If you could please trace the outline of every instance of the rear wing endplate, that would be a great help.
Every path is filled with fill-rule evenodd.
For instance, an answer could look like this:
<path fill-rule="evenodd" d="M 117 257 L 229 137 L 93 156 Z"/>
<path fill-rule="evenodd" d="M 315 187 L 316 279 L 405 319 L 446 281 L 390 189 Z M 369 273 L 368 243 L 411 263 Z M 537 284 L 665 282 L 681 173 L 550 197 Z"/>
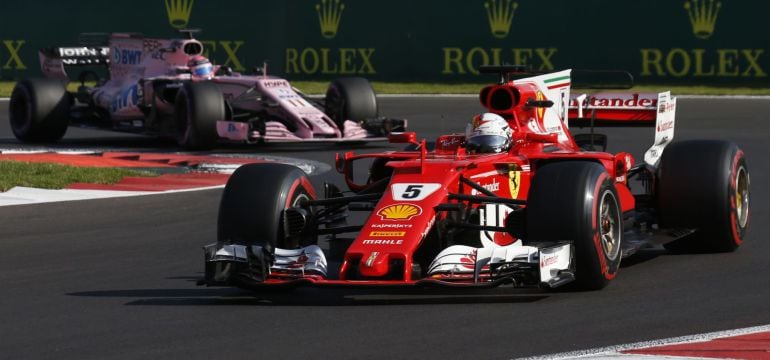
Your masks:
<path fill-rule="evenodd" d="M 652 166 L 657 166 L 664 149 L 674 138 L 676 98 L 671 96 L 670 92 L 665 92 L 658 95 L 657 112 L 655 127 L 655 136 L 654 143 L 646 152 L 644 158 L 646 163 Z"/>

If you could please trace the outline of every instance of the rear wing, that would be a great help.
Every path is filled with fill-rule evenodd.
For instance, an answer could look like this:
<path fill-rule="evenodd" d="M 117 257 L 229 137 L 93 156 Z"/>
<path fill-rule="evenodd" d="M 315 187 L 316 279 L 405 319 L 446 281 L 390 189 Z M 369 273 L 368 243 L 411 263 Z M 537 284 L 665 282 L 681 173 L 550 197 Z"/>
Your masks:
<path fill-rule="evenodd" d="M 96 66 L 105 67 L 110 64 L 111 54 L 109 43 L 112 33 L 82 33 L 78 35 L 77 46 L 61 47 L 50 47 L 40 49 L 38 53 L 42 72 L 44 76 L 68 81 L 69 79 L 64 66 L 74 66 L 78 67 L 87 66 Z M 142 38 L 142 35 L 137 33 L 126 33 L 125 36 Z"/>
<path fill-rule="evenodd" d="M 39 58 L 42 72 L 45 77 L 66 80 L 70 80 L 63 66 L 107 66 L 110 61 L 110 48 L 106 46 L 82 46 L 78 47 L 60 47 L 44 48 L 39 50 Z"/>
<path fill-rule="evenodd" d="M 667 93 L 633 93 L 602 92 L 591 95 L 585 94 L 571 94 L 568 110 L 569 125 L 584 126 L 590 125 L 597 126 L 653 126 L 656 120 L 661 96 Z"/>
<path fill-rule="evenodd" d="M 670 91 L 659 93 L 600 93 L 592 95 L 583 94 L 571 96 L 568 111 L 568 126 L 644 126 L 655 127 L 655 137 L 653 145 L 647 150 L 644 157 L 647 164 L 656 166 L 665 147 L 673 140 L 674 134 L 676 103 L 676 97 L 671 96 Z"/>

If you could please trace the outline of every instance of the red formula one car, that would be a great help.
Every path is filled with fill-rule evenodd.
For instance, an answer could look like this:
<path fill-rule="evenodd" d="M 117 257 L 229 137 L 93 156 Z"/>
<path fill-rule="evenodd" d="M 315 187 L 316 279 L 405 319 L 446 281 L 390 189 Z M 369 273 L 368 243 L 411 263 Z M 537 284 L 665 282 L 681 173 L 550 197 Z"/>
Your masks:
<path fill-rule="evenodd" d="M 484 153 L 473 136 L 456 134 L 439 136 L 432 151 L 412 133 L 392 134 L 391 142 L 410 143 L 408 150 L 360 155 L 352 153 L 337 156 L 336 169 L 344 175 L 350 193 L 326 183 L 321 199 L 302 170 L 279 164 L 244 165 L 233 174 L 224 191 L 220 207 L 217 242 L 205 247 L 205 285 L 234 286 L 251 289 L 274 286 L 319 285 L 361 286 L 428 285 L 493 287 L 503 284 L 525 287 L 553 288 L 571 283 L 582 289 L 603 289 L 617 274 L 622 259 L 647 246 L 660 245 L 677 252 L 725 252 L 735 250 L 743 241 L 749 222 L 749 173 L 743 151 L 733 143 L 715 140 L 673 142 L 676 101 L 670 94 L 601 94 L 570 96 L 571 71 L 564 71 L 510 81 L 511 67 L 483 68 L 501 73 L 501 82 L 482 88 L 479 99 L 488 112 L 469 125 L 471 135 L 499 118 L 510 142 L 501 152 Z M 655 125 L 655 142 L 638 165 L 630 154 L 587 150 L 602 143 L 602 136 L 590 135 L 573 136 L 568 130 L 569 122 L 581 122 Z M 358 183 L 353 177 L 353 163 L 366 158 L 371 164 L 368 180 Z M 347 224 L 350 211 L 369 213 L 363 223 Z"/>
<path fill-rule="evenodd" d="M 42 72 L 47 77 L 20 81 L 15 87 L 10 100 L 9 113 L 10 124 L 15 136 L 23 142 L 55 142 L 62 138 L 69 125 L 174 138 L 181 147 L 202 149 L 210 148 L 219 140 L 248 143 L 309 141 L 314 142 L 362 142 L 383 140 L 391 130 L 404 131 L 406 120 L 378 117 L 377 99 L 368 81 L 362 78 L 341 78 L 332 82 L 323 100 L 308 98 L 284 79 L 267 75 L 265 66 L 261 75 L 241 75 L 225 67 L 215 66 L 203 56 L 204 45 L 192 36 L 194 31 L 186 30 L 187 38 L 171 39 L 146 38 L 140 34 L 117 33 L 90 37 L 85 46 L 44 48 L 39 53 Z M 64 66 L 86 67 L 92 69 L 80 72 L 81 85 L 76 92 L 66 91 L 65 84 L 70 80 Z M 101 68 L 107 68 L 108 78 L 99 80 Z M 95 86 L 87 86 L 87 80 L 98 80 Z"/>

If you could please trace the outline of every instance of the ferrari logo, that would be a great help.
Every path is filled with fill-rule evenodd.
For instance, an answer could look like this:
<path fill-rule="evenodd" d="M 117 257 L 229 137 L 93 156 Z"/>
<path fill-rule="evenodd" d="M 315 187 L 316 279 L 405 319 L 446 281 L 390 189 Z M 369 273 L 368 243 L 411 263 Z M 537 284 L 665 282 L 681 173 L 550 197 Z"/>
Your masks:
<path fill-rule="evenodd" d="M 542 122 L 542 121 L 544 117 L 545 108 L 543 107 L 537 107 L 536 110 L 537 119 Z M 537 99 L 535 100 L 541 101 L 546 100 L 546 98 L 544 94 L 540 91 L 539 90 L 536 94 Z"/>
<path fill-rule="evenodd" d="M 508 175 L 509 179 L 509 184 L 510 194 L 512 199 L 516 199 L 518 196 L 520 188 L 521 172 L 516 165 L 512 165 L 509 169 Z"/>

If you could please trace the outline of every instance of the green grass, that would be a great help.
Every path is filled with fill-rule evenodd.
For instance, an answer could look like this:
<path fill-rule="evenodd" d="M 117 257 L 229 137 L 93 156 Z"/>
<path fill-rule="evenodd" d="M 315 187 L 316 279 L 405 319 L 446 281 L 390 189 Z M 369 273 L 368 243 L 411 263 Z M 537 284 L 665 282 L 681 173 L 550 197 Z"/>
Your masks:
<path fill-rule="evenodd" d="M 378 94 L 476 94 L 487 83 L 409 83 L 387 82 L 373 82 L 373 87 Z M 676 95 L 770 95 L 770 87 L 746 87 L 710 86 L 683 86 L 661 85 L 641 85 L 633 88 L 629 91 L 646 92 L 657 92 L 669 90 Z M 293 81 L 292 85 L 308 94 L 324 94 L 329 82 L 309 81 Z M 0 81 L 0 97 L 9 97 L 15 83 L 10 81 Z M 69 84 L 69 89 L 73 91 L 77 88 L 78 84 L 73 82 Z"/>
<path fill-rule="evenodd" d="M 16 186 L 50 189 L 61 189 L 72 183 L 84 183 L 113 184 L 128 176 L 158 176 L 152 172 L 130 170 L 119 168 L 78 167 L 49 163 L 38 163 L 4 160 L 0 160 L 0 192 L 4 192 Z"/>

